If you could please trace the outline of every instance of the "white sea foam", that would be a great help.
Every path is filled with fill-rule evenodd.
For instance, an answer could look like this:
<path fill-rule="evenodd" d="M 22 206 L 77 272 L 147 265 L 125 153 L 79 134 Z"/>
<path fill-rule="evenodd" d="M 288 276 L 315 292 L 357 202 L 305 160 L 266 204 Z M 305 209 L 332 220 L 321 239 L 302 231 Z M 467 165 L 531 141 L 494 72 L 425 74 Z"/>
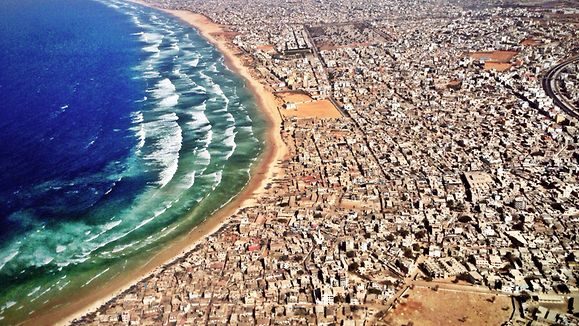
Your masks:
<path fill-rule="evenodd" d="M 207 138 L 207 133 L 211 131 L 212 127 L 210 124 L 200 125 L 202 126 L 197 125 L 192 122 L 191 122 L 187 124 L 192 127 L 190 128 L 198 135 L 200 135 L 198 139 L 199 140 L 201 140 Z"/>
<path fill-rule="evenodd" d="M 157 44 L 157 45 L 161 43 L 164 37 L 162 34 L 154 33 L 150 33 L 146 32 L 141 34 L 140 40 L 146 43 L 151 44 Z"/>
<path fill-rule="evenodd" d="M 52 287 L 53 286 L 49 287 L 45 290 L 36 296 L 31 299 L 30 302 L 32 302 L 43 296 L 45 294 L 49 292 L 52 288 Z"/>
<path fill-rule="evenodd" d="M 146 71 L 143 73 L 143 77 L 147 79 L 158 78 L 161 76 L 159 72 L 157 71 Z"/>
<path fill-rule="evenodd" d="M 162 169 L 159 175 L 160 177 L 158 183 L 161 188 L 168 184 L 172 179 L 178 168 L 179 152 L 181 148 L 183 139 L 181 128 L 177 122 L 178 118 L 174 111 L 161 116 L 156 120 L 145 123 L 146 132 L 154 136 L 153 152 L 146 155 L 145 158 Z"/>
<path fill-rule="evenodd" d="M 224 155 L 225 160 L 229 160 L 229 158 L 233 155 L 234 151 L 233 149 L 229 151 L 228 151 L 225 156 Z"/>
<path fill-rule="evenodd" d="M 207 93 L 207 89 L 199 84 L 191 89 L 191 91 L 196 93 L 199 94 L 205 94 Z"/>
<path fill-rule="evenodd" d="M 109 270 L 110 270 L 110 267 L 107 268 L 101 272 L 96 275 L 88 281 L 82 286 L 80 287 L 83 287 L 89 284 L 96 279 L 101 276 Z"/>
<path fill-rule="evenodd" d="M 63 284 L 63 285 L 58 287 L 58 288 L 60 291 L 68 285 L 71 281 L 69 279 L 68 281 Z"/>
<path fill-rule="evenodd" d="M 146 134 L 145 130 L 144 125 L 141 124 L 136 134 L 136 135 L 139 140 L 136 150 L 140 153 L 141 149 L 144 147 L 146 139 Z"/>
<path fill-rule="evenodd" d="M 229 112 L 224 116 L 228 117 L 226 119 L 226 121 L 231 122 L 235 122 L 235 120 L 234 116 L 230 113 Z"/>
<path fill-rule="evenodd" d="M 165 98 L 174 94 L 176 90 L 176 86 L 172 83 L 170 79 L 166 78 L 157 83 L 155 86 L 157 87 L 152 90 L 150 90 L 156 98 Z"/>
<path fill-rule="evenodd" d="M 209 121 L 207 117 L 203 111 L 190 111 L 190 116 L 191 116 L 193 120 L 188 122 L 187 121 L 187 125 L 191 127 L 193 130 L 197 130 L 200 128 L 208 126 L 211 127 L 210 121 Z"/>
<path fill-rule="evenodd" d="M 111 250 L 111 253 L 117 253 L 123 251 L 128 248 L 129 248 L 136 244 L 134 243 L 130 243 L 126 245 L 121 245 L 117 246 Z"/>
<path fill-rule="evenodd" d="M 85 240 L 85 242 L 90 242 L 96 239 L 106 232 L 107 231 L 102 231 L 104 232 L 101 232 Z"/>
<path fill-rule="evenodd" d="M 224 133 L 225 137 L 223 141 L 224 145 L 230 148 L 230 150 L 226 153 L 225 158 L 227 160 L 230 158 L 234 151 L 237 145 L 235 142 L 235 137 L 236 133 L 235 130 L 235 126 L 234 126 L 227 128 Z"/>
<path fill-rule="evenodd" d="M 42 247 L 40 248 L 35 253 L 35 255 L 31 261 L 31 264 L 36 267 L 41 267 L 49 264 L 54 260 L 53 256 L 49 255 L 47 248 Z"/>
<path fill-rule="evenodd" d="M 172 107 L 178 104 L 178 101 L 180 97 L 176 92 L 176 87 L 169 78 L 165 78 L 157 83 L 153 89 L 147 91 L 152 92 L 155 98 L 160 99 L 159 106 L 162 108 L 167 108 Z"/>
<path fill-rule="evenodd" d="M 135 131 L 135 135 L 138 140 L 138 143 L 135 149 L 137 153 L 140 153 L 145 144 L 146 134 L 143 123 L 144 119 L 143 113 L 140 111 L 139 111 L 131 113 L 132 123 L 137 126 L 132 126 L 131 130 Z M 105 194 L 108 194 L 112 189 L 111 187 Z"/>
<path fill-rule="evenodd" d="M 116 227 L 122 223 L 122 220 L 117 220 L 109 222 L 104 225 L 104 230 L 108 231 Z"/>
<path fill-rule="evenodd" d="M 212 79 L 206 74 L 202 71 L 199 71 L 199 75 L 203 81 L 205 81 L 207 84 L 212 85 L 213 83 Z"/>
<path fill-rule="evenodd" d="M 188 189 L 192 187 L 195 183 L 195 179 L 196 171 L 191 172 L 193 173 L 189 173 L 183 177 L 183 180 L 185 189 Z"/>
<path fill-rule="evenodd" d="M 36 293 L 41 289 L 41 286 L 37 286 L 39 287 L 34 288 L 32 291 L 27 294 L 28 297 L 32 296 Z"/>
<path fill-rule="evenodd" d="M 240 126 L 236 128 L 251 133 L 249 134 L 253 134 L 253 127 L 251 126 Z"/>
<path fill-rule="evenodd" d="M 206 101 L 205 100 L 200 104 L 198 105 L 193 108 L 195 112 L 196 111 L 205 111 L 207 107 L 206 105 Z"/>
<path fill-rule="evenodd" d="M 143 48 L 143 51 L 151 53 L 160 53 L 159 45 L 158 44 L 154 44 Z"/>
<path fill-rule="evenodd" d="M 229 103 L 229 100 L 225 95 L 219 84 L 218 84 L 211 82 L 211 87 L 212 93 L 223 99 L 226 103 Z"/>
<path fill-rule="evenodd" d="M 132 113 L 131 114 L 131 122 L 134 124 L 138 124 L 144 121 L 144 117 L 142 112 L 141 111 L 137 111 Z"/>
<path fill-rule="evenodd" d="M 218 171 L 205 175 L 207 177 L 213 181 L 213 187 L 216 187 L 222 180 L 222 171 Z"/>
<path fill-rule="evenodd" d="M 116 227 L 122 223 L 122 220 L 118 220 L 110 222 L 109 222 L 101 226 L 101 232 L 98 233 L 84 241 L 86 242 L 90 242 L 98 238 L 102 235 L 108 231 L 109 231 Z"/>
<path fill-rule="evenodd" d="M 211 64 L 208 68 L 209 71 L 213 72 L 217 72 L 216 64 L 215 62 Z"/>
<path fill-rule="evenodd" d="M 2 263 L 0 265 L 0 270 L 2 270 L 5 265 L 13 259 L 20 253 L 18 252 L 20 251 L 16 250 L 9 253 L 1 259 Z"/>
<path fill-rule="evenodd" d="M 208 84 L 196 85 L 187 74 L 200 69 L 190 69 L 187 65 L 195 67 L 200 64 L 200 58 L 192 57 L 178 58 L 172 62 L 182 64 L 183 69 L 174 68 L 175 77 L 158 73 L 159 65 L 163 62 L 169 63 L 171 59 L 163 59 L 165 52 L 169 52 L 164 46 L 168 41 L 168 37 L 158 34 L 161 39 L 150 38 L 154 33 L 140 33 L 135 36 L 148 44 L 141 44 L 152 52 L 162 53 L 158 59 L 149 58 L 147 70 L 141 70 L 146 77 L 163 79 L 150 90 L 149 99 L 145 98 L 140 102 L 155 100 L 159 107 L 146 113 L 146 118 L 139 112 L 133 118 L 133 130 L 138 140 L 138 148 L 142 148 L 149 170 L 162 171 L 159 175 L 159 184 L 163 187 L 175 179 L 167 188 L 175 189 L 172 185 L 191 187 L 202 177 L 206 177 L 213 182 L 215 187 L 222 182 L 222 172 L 218 171 L 207 175 L 202 175 L 215 152 L 211 148 L 211 142 L 215 136 L 220 144 L 235 148 L 235 128 L 229 127 L 225 131 L 213 132 L 210 120 L 207 115 L 213 120 L 215 116 L 213 112 L 203 112 L 206 108 L 195 108 L 191 111 L 179 108 L 178 112 L 191 113 L 191 121 L 187 121 L 187 128 L 192 127 L 196 133 L 194 138 L 202 141 L 194 143 L 197 148 L 193 161 L 195 171 L 185 174 L 177 180 L 175 175 L 178 169 L 179 155 L 182 146 L 183 139 L 176 114 L 167 112 L 170 107 L 178 105 L 188 99 L 184 92 L 179 99 L 175 85 L 200 93 L 213 93 L 211 97 L 217 98 L 221 107 L 220 96 L 226 103 L 228 100 L 220 87 L 208 77 Z M 58 240 L 61 244 L 56 244 L 57 239 L 45 246 L 53 255 L 55 251 L 71 257 L 56 257 L 58 267 L 73 262 L 77 263 L 91 259 L 92 253 L 101 248 L 114 253 L 131 250 L 141 246 L 141 242 L 137 244 L 121 245 L 113 242 L 125 237 L 130 233 L 148 223 L 160 215 L 156 211 L 153 216 L 143 214 L 152 211 L 150 206 L 138 204 L 139 207 L 131 207 L 130 214 L 135 216 L 133 220 L 125 219 L 125 223 L 113 230 L 107 226 L 90 226 L 77 232 L 78 236 L 85 238 L 91 236 L 88 242 L 72 243 L 67 240 Z M 185 51 L 189 46 L 174 42 L 171 46 L 173 50 Z M 223 119 L 229 122 L 235 122 L 235 117 L 228 113 Z M 38 260 L 44 263 L 50 259 L 43 254 Z M 85 285 L 89 284 L 109 269 L 93 277 Z M 201 187 L 199 197 L 204 196 L 207 192 Z M 213 71 L 218 67 L 214 64 L 206 69 Z M 0 253 L 0 270 L 4 266 Z M 221 108 L 219 112 L 226 112 L 227 108 Z M 190 158 L 191 153 L 187 153 L 184 158 Z M 223 87 L 229 96 L 231 91 Z M 153 236 L 150 241 L 155 241 L 157 237 Z M 252 131 L 252 127 L 247 127 L 247 131 Z M 189 200 L 184 196 L 182 201 Z M 68 285 L 69 281 L 59 289 Z M 146 67 L 143 65 L 135 69 Z M 166 234 L 171 232 L 166 230 Z"/>
<path fill-rule="evenodd" d="M 8 309 L 13 306 L 17 304 L 17 302 L 15 301 L 9 301 L 7 302 L 2 306 L 2 310 Z"/>
<path fill-rule="evenodd" d="M 167 97 L 160 101 L 159 105 L 162 107 L 172 107 L 177 105 L 180 97 L 178 94 L 174 94 Z"/>
<path fill-rule="evenodd" d="M 202 149 L 202 150 L 198 152 L 198 159 L 199 161 L 203 161 L 207 163 L 207 164 L 209 163 L 211 159 L 211 155 L 207 149 Z"/>
<path fill-rule="evenodd" d="M 207 133 L 205 138 L 204 138 L 206 146 L 210 144 L 212 142 L 213 138 L 213 130 L 209 130 Z"/>
<path fill-rule="evenodd" d="M 199 63 L 200 58 L 198 57 L 197 57 L 193 59 L 187 63 L 189 65 L 193 67 L 197 67 Z"/>
<path fill-rule="evenodd" d="M 128 233 L 139 229 L 150 222 L 155 219 L 156 216 L 152 216 L 147 219 L 144 220 L 140 223 L 133 229 Z"/>

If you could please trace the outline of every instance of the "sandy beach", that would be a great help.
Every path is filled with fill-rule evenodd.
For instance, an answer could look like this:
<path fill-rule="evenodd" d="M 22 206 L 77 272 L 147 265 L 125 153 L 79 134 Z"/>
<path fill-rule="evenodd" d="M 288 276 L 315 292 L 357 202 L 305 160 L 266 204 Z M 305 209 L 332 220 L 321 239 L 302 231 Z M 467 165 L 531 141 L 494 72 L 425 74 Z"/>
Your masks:
<path fill-rule="evenodd" d="M 267 120 L 268 128 L 265 138 L 265 148 L 261 158 L 253 170 L 251 179 L 241 192 L 227 204 L 204 222 L 197 226 L 184 236 L 180 237 L 162 249 L 146 263 L 129 274 L 121 275 L 111 280 L 99 288 L 79 292 L 78 297 L 64 299 L 54 302 L 52 309 L 47 311 L 39 311 L 22 324 L 29 325 L 68 324 L 73 320 L 95 310 L 142 279 L 153 273 L 160 267 L 170 262 L 195 248 L 203 239 L 217 231 L 227 222 L 228 218 L 236 213 L 239 209 L 254 205 L 256 199 L 266 191 L 265 187 L 268 182 L 282 172 L 278 162 L 284 159 L 287 150 L 280 133 L 280 127 L 282 121 L 275 96 L 253 77 L 249 69 L 243 65 L 241 58 L 236 55 L 236 47 L 224 37 L 218 37 L 224 31 L 223 27 L 210 21 L 207 17 L 184 10 L 167 10 L 156 8 L 171 14 L 196 28 L 202 37 L 212 44 L 223 54 L 227 67 L 243 78 L 254 95 L 258 105 Z M 133 1 L 147 6 L 151 5 L 137 1 Z"/>

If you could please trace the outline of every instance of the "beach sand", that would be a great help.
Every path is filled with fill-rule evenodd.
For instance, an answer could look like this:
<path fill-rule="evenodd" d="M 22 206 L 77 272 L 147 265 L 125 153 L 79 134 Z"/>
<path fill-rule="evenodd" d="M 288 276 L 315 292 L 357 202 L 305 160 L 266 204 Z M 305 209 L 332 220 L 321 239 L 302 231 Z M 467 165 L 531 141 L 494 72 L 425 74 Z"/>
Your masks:
<path fill-rule="evenodd" d="M 278 163 L 285 158 L 287 151 L 286 146 L 281 137 L 280 129 L 282 120 L 276 98 L 265 86 L 255 79 L 250 71 L 243 63 L 241 58 L 237 54 L 238 50 L 230 41 L 232 33 L 225 31 L 222 26 L 214 23 L 205 16 L 184 10 L 168 10 L 157 8 L 171 14 L 196 28 L 202 37 L 212 44 L 223 54 L 227 67 L 243 78 L 254 95 L 258 105 L 267 120 L 268 128 L 265 137 L 265 149 L 259 162 L 254 168 L 251 179 L 238 196 L 213 215 L 182 237 L 169 244 L 143 265 L 133 271 L 116 277 L 99 288 L 88 291 L 79 291 L 78 297 L 62 299 L 53 303 L 53 309 L 46 311 L 40 310 L 23 324 L 30 325 L 66 324 L 96 309 L 152 273 L 165 264 L 170 262 L 195 248 L 203 239 L 219 230 L 239 209 L 255 205 L 257 198 L 267 191 L 265 187 L 270 180 L 283 172 Z M 132 1 L 147 6 L 154 7 L 149 4 L 137 1 Z"/>

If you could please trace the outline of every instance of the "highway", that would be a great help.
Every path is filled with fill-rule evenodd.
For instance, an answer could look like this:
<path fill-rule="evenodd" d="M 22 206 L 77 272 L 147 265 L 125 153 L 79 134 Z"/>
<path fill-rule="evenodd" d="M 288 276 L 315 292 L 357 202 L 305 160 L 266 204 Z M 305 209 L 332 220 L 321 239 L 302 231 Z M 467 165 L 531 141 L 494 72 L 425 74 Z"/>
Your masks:
<path fill-rule="evenodd" d="M 550 69 L 547 73 L 542 79 L 542 86 L 548 96 L 552 98 L 555 105 L 556 105 L 569 115 L 579 120 L 579 110 L 577 107 L 561 94 L 557 81 L 559 75 L 564 68 L 568 65 L 575 62 L 579 62 L 579 56 L 575 56 L 561 62 Z"/>

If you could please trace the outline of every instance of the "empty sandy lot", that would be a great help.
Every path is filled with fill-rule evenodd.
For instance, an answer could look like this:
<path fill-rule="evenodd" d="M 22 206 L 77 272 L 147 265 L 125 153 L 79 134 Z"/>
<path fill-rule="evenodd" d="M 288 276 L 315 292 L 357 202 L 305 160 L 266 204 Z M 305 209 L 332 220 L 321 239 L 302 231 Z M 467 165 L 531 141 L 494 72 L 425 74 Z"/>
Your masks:
<path fill-rule="evenodd" d="M 296 92 L 281 92 L 274 94 L 278 97 L 283 100 L 284 103 L 295 103 L 308 102 L 313 100 L 310 96 L 304 93 Z"/>
<path fill-rule="evenodd" d="M 401 301 L 383 320 L 389 325 L 407 325 L 410 321 L 415 325 L 433 326 L 444 325 L 499 325 L 508 320 L 511 314 L 511 301 L 509 297 L 503 296 L 496 296 L 492 303 L 493 294 L 484 294 L 460 292 L 442 289 L 435 291 L 427 288 L 417 287 L 408 292 L 409 296 Z"/>
<path fill-rule="evenodd" d="M 475 60 L 486 60 L 496 62 L 508 62 L 519 53 L 515 51 L 479 51 L 481 52 L 475 52 L 469 53 L 470 57 Z"/>
<path fill-rule="evenodd" d="M 281 109 L 282 114 L 286 117 L 309 118 L 338 118 L 342 117 L 340 111 L 328 100 L 319 100 L 303 103 L 297 104 L 297 109 Z"/>
<path fill-rule="evenodd" d="M 510 63 L 494 62 L 485 62 L 484 67 L 485 70 L 491 70 L 493 69 L 500 72 L 509 70 L 512 66 Z"/>

